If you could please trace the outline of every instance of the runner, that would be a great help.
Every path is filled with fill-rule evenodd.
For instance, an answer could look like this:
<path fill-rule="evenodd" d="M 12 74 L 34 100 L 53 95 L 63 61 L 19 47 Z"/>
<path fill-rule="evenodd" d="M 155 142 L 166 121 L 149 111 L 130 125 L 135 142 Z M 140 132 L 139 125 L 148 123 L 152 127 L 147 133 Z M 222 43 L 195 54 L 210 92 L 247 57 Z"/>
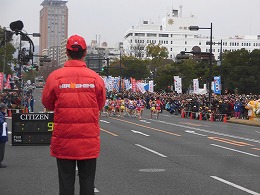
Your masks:
<path fill-rule="evenodd" d="M 149 102 L 151 113 L 150 119 L 151 117 L 152 119 L 152 115 L 156 112 L 156 106 L 155 108 L 156 104 L 154 100 L 154 98 L 151 98 Z"/>
<path fill-rule="evenodd" d="M 159 114 L 161 111 L 162 107 L 162 103 L 159 97 L 158 98 L 157 96 L 155 105 L 156 109 L 156 119 L 158 119 L 159 115 Z"/>

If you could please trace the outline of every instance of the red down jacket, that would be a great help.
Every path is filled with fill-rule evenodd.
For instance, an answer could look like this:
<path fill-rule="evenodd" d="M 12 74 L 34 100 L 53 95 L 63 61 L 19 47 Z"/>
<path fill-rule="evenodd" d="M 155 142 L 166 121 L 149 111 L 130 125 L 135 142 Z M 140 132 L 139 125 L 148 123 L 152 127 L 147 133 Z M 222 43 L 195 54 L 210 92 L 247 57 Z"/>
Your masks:
<path fill-rule="evenodd" d="M 56 70 L 50 74 L 46 81 L 42 95 L 42 104 L 49 110 L 54 111 L 54 129 L 52 133 L 51 146 L 51 155 L 57 158 L 64 159 L 70 159 L 79 160 L 97 158 L 100 152 L 100 138 L 99 115 L 99 111 L 103 108 L 106 98 L 106 93 L 103 79 L 95 72 L 87 68 L 85 62 L 77 60 L 70 60 L 65 63 L 63 68 Z"/>

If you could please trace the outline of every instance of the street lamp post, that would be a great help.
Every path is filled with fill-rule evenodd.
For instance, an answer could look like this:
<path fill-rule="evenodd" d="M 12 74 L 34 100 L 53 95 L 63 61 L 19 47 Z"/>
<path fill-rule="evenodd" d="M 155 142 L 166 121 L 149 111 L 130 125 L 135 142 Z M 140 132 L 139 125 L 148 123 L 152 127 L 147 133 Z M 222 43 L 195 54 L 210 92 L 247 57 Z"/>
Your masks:
<path fill-rule="evenodd" d="M 219 73 L 221 80 L 220 86 L 221 84 L 221 89 L 222 91 L 222 85 L 221 83 L 222 83 L 223 83 L 222 72 L 222 68 L 223 54 L 222 56 L 223 52 L 223 43 L 222 38 L 220 42 L 212 42 L 212 44 L 216 45 L 220 45 L 220 49 L 219 60 L 217 63 L 217 64 L 219 67 Z M 210 42 L 206 42 L 207 45 L 210 45 Z"/>
<path fill-rule="evenodd" d="M 209 73 L 209 87 L 208 85 L 209 93 L 209 106 L 211 110 L 211 90 L 212 74 L 212 22 L 210 26 L 210 27 L 205 28 L 197 26 L 191 26 L 190 25 L 189 30 L 194 31 L 198 31 L 200 29 L 205 29 L 210 30 L 210 47 L 209 64 L 210 68 Z"/>
<path fill-rule="evenodd" d="M 220 53 L 219 58 L 220 62 L 219 67 L 219 72 L 221 80 L 221 84 L 222 82 L 223 84 L 222 71 L 222 67 L 223 53 L 223 47 L 222 49 L 223 45 L 222 38 L 220 42 L 214 42 L 214 44 L 220 45 Z M 222 83 L 221 85 L 221 92 L 223 88 L 222 89 Z"/>
<path fill-rule="evenodd" d="M 33 62 L 34 43 L 33 42 L 28 35 L 32 35 L 35 37 L 40 37 L 40 33 L 36 33 L 28 34 L 25 30 L 25 34 L 23 31 L 23 28 L 24 26 L 22 21 L 18 20 L 11 23 L 10 24 L 10 28 L 17 36 L 19 33 L 20 37 L 20 40 L 18 56 L 19 66 L 18 72 L 18 76 L 20 79 L 20 90 L 22 91 L 21 100 L 21 106 L 23 106 L 23 90 L 22 71 L 22 66 L 24 62 L 24 58 L 26 62 L 27 61 L 32 60 L 32 64 Z M 25 55 L 26 48 L 25 50 L 21 48 L 22 46 L 22 41 L 28 41 L 30 45 L 29 54 L 27 55 Z"/>

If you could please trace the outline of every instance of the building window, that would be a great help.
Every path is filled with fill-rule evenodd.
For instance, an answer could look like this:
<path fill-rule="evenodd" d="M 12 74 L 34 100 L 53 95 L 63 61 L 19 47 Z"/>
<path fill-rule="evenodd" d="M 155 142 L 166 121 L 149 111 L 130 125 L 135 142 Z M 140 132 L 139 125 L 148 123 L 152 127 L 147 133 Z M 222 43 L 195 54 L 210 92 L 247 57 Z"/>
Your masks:
<path fill-rule="evenodd" d="M 159 34 L 159 37 L 168 37 L 170 35 L 166 34 Z"/>
<path fill-rule="evenodd" d="M 153 33 L 147 33 L 147 37 L 157 37 L 157 34 Z"/>
<path fill-rule="evenodd" d="M 145 36 L 145 33 L 135 33 L 135 36 L 141 36 L 139 37 L 144 36 Z"/>

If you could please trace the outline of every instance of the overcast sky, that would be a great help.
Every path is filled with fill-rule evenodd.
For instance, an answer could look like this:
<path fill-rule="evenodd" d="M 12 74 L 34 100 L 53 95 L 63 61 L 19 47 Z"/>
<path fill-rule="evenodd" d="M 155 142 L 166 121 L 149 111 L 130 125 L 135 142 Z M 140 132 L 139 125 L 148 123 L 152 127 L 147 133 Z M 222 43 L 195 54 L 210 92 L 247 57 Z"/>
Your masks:
<path fill-rule="evenodd" d="M 69 11 L 69 36 L 73 34 L 78 34 L 84 37 L 88 43 L 92 40 L 96 39 L 96 35 L 101 37 L 101 42 L 106 41 L 110 46 L 114 46 L 116 42 L 122 41 L 125 32 L 132 26 L 138 24 L 142 19 L 157 22 L 167 14 L 172 8 L 177 9 L 182 5 L 182 16 L 187 17 L 194 15 L 198 20 L 199 27 L 210 27 L 211 21 L 213 24 L 213 36 L 218 37 L 226 37 L 238 35 L 260 35 L 260 0 L 91 0 L 68 0 L 67 6 Z M 41 4 L 44 0 L 1 0 L 0 7 L 0 27 L 8 27 L 11 22 L 18 20 L 22 20 L 24 24 L 24 28 L 28 33 L 39 32 L 39 13 L 42 8 Z M 32 38 L 36 46 L 38 43 L 38 38 Z M 210 34 L 205 30 L 201 30 L 201 34 Z"/>

